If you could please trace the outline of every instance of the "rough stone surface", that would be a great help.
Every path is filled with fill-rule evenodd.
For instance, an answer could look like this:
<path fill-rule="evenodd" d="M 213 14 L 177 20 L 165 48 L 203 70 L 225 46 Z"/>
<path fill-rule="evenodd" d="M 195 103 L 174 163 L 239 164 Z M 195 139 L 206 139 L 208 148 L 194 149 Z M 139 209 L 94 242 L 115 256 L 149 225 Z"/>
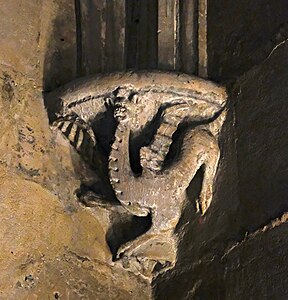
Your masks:
<path fill-rule="evenodd" d="M 246 72 L 253 66 L 261 63 L 270 53 L 276 45 L 287 39 L 287 23 L 288 5 L 286 0 L 274 0 L 252 1 L 246 0 L 234 2 L 225 0 L 216 1 L 210 0 L 208 3 L 208 77 L 219 82 L 224 81 L 233 81 Z"/>
<path fill-rule="evenodd" d="M 254 67 L 247 61 L 251 69 L 240 77 L 232 87 L 227 121 L 223 131 L 222 158 L 220 167 L 222 176 L 218 179 L 217 190 L 212 206 L 204 221 L 199 224 L 195 222 L 190 223 L 190 232 L 183 247 L 183 255 L 175 269 L 154 281 L 154 298 L 159 299 L 270 299 L 274 297 L 281 299 L 287 299 L 286 279 L 286 265 L 284 261 L 287 254 L 286 236 L 287 218 L 281 215 L 287 211 L 286 158 L 287 139 L 286 134 L 286 89 L 287 73 L 286 69 L 287 53 L 287 43 L 276 44 L 268 59 Z"/>
<path fill-rule="evenodd" d="M 194 203 L 200 215 L 204 215 L 211 205 L 215 180 L 220 154 L 218 139 L 226 114 L 225 105 L 227 96 L 224 88 L 197 77 L 170 72 L 144 72 L 127 72 L 96 76 L 77 80 L 50 94 L 47 103 L 55 103 L 56 110 L 54 114 L 58 118 L 54 123 L 80 154 L 100 176 L 95 179 L 94 189 L 91 185 L 80 195 L 79 200 L 89 206 L 97 206 L 97 202 L 115 209 L 120 205 L 134 216 L 151 218 L 151 223 L 144 234 L 125 242 L 116 250 L 115 259 L 122 260 L 123 265 L 140 265 L 146 277 L 155 277 L 158 271 L 175 266 L 178 240 L 174 232 L 181 216 L 183 207 L 187 201 L 186 191 L 197 172 L 203 170 L 203 181 L 199 199 Z"/>
<path fill-rule="evenodd" d="M 42 95 L 42 79 L 50 88 L 64 83 L 74 76 L 69 70 L 74 68 L 70 58 L 64 55 L 65 50 L 59 46 L 66 41 L 58 41 L 53 51 L 46 30 L 50 31 L 57 16 L 64 13 L 60 6 L 65 5 L 65 14 L 72 3 L 59 2 L 42 5 L 41 1 L 13 1 L 1 6 L 0 87 L 1 128 L 0 153 L 0 216 L 1 220 L 0 233 L 1 244 L 0 249 L 0 299 L 133 299 L 137 298 L 148 299 L 150 294 L 149 285 L 143 280 L 111 263 L 111 254 L 106 241 L 106 234 L 110 216 L 105 209 L 92 210 L 82 207 L 76 200 L 75 192 L 81 181 L 81 172 L 86 168 L 77 154 L 71 156 L 72 150 L 68 142 L 56 131 L 51 131 Z M 57 64 L 63 76 L 48 78 L 43 63 L 47 54 L 50 59 L 55 53 L 59 55 Z M 69 29 L 71 24 L 67 23 L 61 30 Z M 69 67 L 65 69 L 66 60 L 70 60 Z M 42 11 L 46 18 L 40 18 Z"/>
<path fill-rule="evenodd" d="M 250 231 L 255 229 L 265 224 L 270 220 L 276 218 L 288 209 L 287 194 L 288 189 L 286 182 L 287 172 L 286 153 L 286 149 L 288 145 L 288 138 L 286 128 L 286 117 L 288 112 L 287 105 L 287 91 L 286 84 L 287 72 L 285 66 L 287 62 L 287 44 L 283 44 L 266 60 L 259 66 L 254 68 L 238 80 L 235 87 L 236 100 L 235 105 L 237 117 L 235 125 L 237 137 L 237 152 L 239 183 L 239 194 L 241 205 L 241 218 L 245 220 L 245 228 Z"/>
<path fill-rule="evenodd" d="M 1 125 L 0 186 L 1 225 L 0 230 L 1 243 L 0 260 L 1 268 L 0 297 L 6 299 L 40 299 L 52 297 L 56 292 L 65 297 L 73 297 L 77 299 L 82 297 L 104 299 L 108 294 L 111 299 L 127 299 L 137 297 L 139 285 L 144 289 L 148 288 L 145 282 L 112 264 L 110 251 L 106 242 L 106 234 L 109 223 L 109 215 L 105 209 L 91 210 L 81 207 L 76 200 L 75 190 L 79 187 L 81 180 L 81 170 L 85 169 L 76 153 L 71 160 L 71 149 L 69 144 L 57 131 L 51 132 L 40 91 L 34 88 L 34 82 L 21 75 L 7 70 L 1 74 L 1 85 L 2 89 L 1 100 L 2 121 Z M 149 288 L 145 295 L 149 296 Z"/>
<path fill-rule="evenodd" d="M 283 213 L 287 210 L 286 157 L 287 139 L 286 135 L 287 53 L 287 4 L 285 0 L 269 1 L 208 1 L 207 23 L 208 29 L 208 76 L 217 82 L 230 81 L 230 98 L 227 109 L 227 116 L 219 141 L 221 154 L 214 198 L 212 204 L 204 217 L 197 215 L 193 204 L 199 195 L 202 177 L 197 175 L 187 191 L 188 201 L 176 230 L 179 235 L 178 259 L 175 267 L 153 281 L 153 295 L 151 295 L 151 284 L 111 261 L 110 249 L 116 249 L 120 242 L 110 237 L 119 236 L 124 243 L 136 226 L 145 226 L 129 216 L 109 228 L 110 223 L 120 219 L 117 212 L 112 214 L 105 208 L 85 207 L 78 202 L 75 192 L 88 174 L 95 176 L 59 132 L 50 128 L 42 94 L 71 81 L 80 74 L 77 32 L 73 0 L 49 1 L 10 0 L 0 4 L 0 106 L 1 110 L 0 147 L 0 298 L 7 299 L 221 299 L 287 299 L 287 216 Z M 138 57 L 136 48 L 132 49 L 131 68 L 137 60 L 140 67 L 157 67 L 157 14 L 138 16 L 145 8 L 140 7 L 130 12 L 131 18 L 127 23 L 131 28 L 135 23 L 146 24 L 148 30 L 138 29 L 129 31 L 129 40 L 139 43 L 142 57 Z M 189 44 L 193 30 L 182 26 L 185 43 Z M 193 43 L 193 50 L 185 56 L 187 60 L 197 52 Z M 149 49 L 152 61 L 142 49 Z M 187 21 L 190 15 L 184 14 L 186 24 L 194 21 Z M 89 39 L 93 38 L 93 32 L 89 31 Z M 158 7 L 155 1 L 150 7 Z M 94 6 L 100 1 L 92 1 Z M 170 18 L 177 19 L 173 13 Z"/>

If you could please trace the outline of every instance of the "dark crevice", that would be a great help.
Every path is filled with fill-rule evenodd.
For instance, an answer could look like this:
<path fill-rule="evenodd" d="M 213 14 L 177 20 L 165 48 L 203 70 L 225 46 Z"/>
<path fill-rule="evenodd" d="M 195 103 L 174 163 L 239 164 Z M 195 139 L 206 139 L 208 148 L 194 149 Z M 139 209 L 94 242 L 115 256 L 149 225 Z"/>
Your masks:
<path fill-rule="evenodd" d="M 179 17 L 180 21 L 179 36 L 179 70 L 186 73 L 193 74 L 198 74 L 198 12 L 198 1 L 194 0 L 190 0 L 188 1 L 179 1 Z"/>
<path fill-rule="evenodd" d="M 157 32 L 158 24 L 158 1 L 156 0 L 143 1 L 133 0 L 126 0 L 126 27 L 125 41 L 126 53 L 126 67 L 129 69 L 152 69 L 157 67 L 158 55 L 158 36 Z"/>
<path fill-rule="evenodd" d="M 147 123 L 143 129 L 142 128 L 141 132 L 137 132 L 131 135 L 129 146 L 129 156 L 131 168 L 134 174 L 139 175 L 141 175 L 142 171 L 142 167 L 140 163 L 140 149 L 145 146 L 147 146 L 151 143 L 156 132 L 160 125 L 161 121 L 161 115 L 164 109 L 160 108 L 157 113 L 151 121 Z"/>
<path fill-rule="evenodd" d="M 76 44 L 77 52 L 76 71 L 78 76 L 81 76 L 83 72 L 82 67 L 83 60 L 82 53 L 82 30 L 81 3 L 80 5 L 81 0 L 75 0 L 75 10 L 76 30 Z"/>

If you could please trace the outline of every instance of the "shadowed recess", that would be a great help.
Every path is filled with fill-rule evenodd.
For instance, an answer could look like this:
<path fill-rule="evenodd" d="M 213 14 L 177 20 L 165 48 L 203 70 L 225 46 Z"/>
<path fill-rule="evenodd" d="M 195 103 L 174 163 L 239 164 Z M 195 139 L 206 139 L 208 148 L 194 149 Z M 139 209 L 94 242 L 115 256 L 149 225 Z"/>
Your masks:
<path fill-rule="evenodd" d="M 125 39 L 126 49 L 126 64 L 127 68 L 146 69 L 152 69 L 157 67 L 157 55 L 158 41 L 157 37 L 158 17 L 158 1 L 156 0 L 143 1 L 133 0 L 126 0 L 126 35 Z"/>
<path fill-rule="evenodd" d="M 106 240 L 108 244 L 112 254 L 114 260 L 116 259 L 117 251 L 120 246 L 134 239 L 148 231 L 152 223 L 151 214 L 146 217 L 139 217 L 128 214 L 121 214 L 115 213 L 112 217 L 113 221 L 111 226 L 108 231 L 106 235 Z"/>

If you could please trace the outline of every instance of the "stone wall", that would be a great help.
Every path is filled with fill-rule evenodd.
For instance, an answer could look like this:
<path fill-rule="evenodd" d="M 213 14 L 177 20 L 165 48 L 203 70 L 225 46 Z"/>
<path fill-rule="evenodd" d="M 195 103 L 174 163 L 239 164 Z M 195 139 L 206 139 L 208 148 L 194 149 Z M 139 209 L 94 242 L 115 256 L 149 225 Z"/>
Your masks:
<path fill-rule="evenodd" d="M 132 9 L 134 1 L 110 1 L 110 13 L 104 13 L 100 1 L 82 1 L 80 11 L 72 0 L 50 1 L 22 1 L 14 0 L 1 5 L 0 12 L 0 106 L 2 111 L 0 134 L 0 217 L 2 221 L 0 228 L 1 249 L 0 254 L 0 299 L 43 299 L 63 297 L 63 299 L 138 299 L 150 298 L 150 283 L 113 265 L 105 237 L 109 223 L 109 214 L 105 209 L 91 210 L 83 207 L 78 203 L 75 192 L 81 183 L 87 168 L 62 137 L 50 129 L 43 94 L 80 76 L 97 72 L 128 68 L 157 68 L 159 55 L 155 41 L 157 37 L 155 10 L 157 5 L 156 1 Z M 286 235 L 287 227 L 287 192 L 285 155 L 287 147 L 286 126 L 287 62 L 287 4 L 285 0 L 264 1 L 208 1 L 208 77 L 218 82 L 226 83 L 229 91 L 228 115 L 220 140 L 222 153 L 213 203 L 206 216 L 199 218 L 193 204 L 199 193 L 200 178 L 196 177 L 187 192 L 189 200 L 177 229 L 179 234 L 184 227 L 186 233 L 181 239 L 176 267 L 155 279 L 153 283 L 154 299 L 286 299 L 288 294 L 285 260 L 287 251 Z M 195 62 L 185 68 L 185 59 L 178 69 L 196 73 Z M 104 35 L 98 27 L 104 23 L 108 29 L 104 46 L 99 44 Z M 187 61 L 196 53 L 181 47 Z M 130 37 L 125 40 L 123 33 L 125 25 Z M 123 15 L 125 8 L 131 18 L 125 21 Z M 79 32 L 79 13 L 84 21 Z M 194 34 L 192 29 L 182 34 Z M 79 49 L 79 38 L 84 48 Z M 128 40 L 130 48 L 123 47 Z M 142 11 L 142 19 L 136 17 Z M 184 39 L 185 46 L 190 41 Z M 136 43 L 138 48 L 131 47 Z"/>
<path fill-rule="evenodd" d="M 287 211 L 287 194 L 285 152 L 287 148 L 286 125 L 286 88 L 287 74 L 286 70 L 287 50 L 287 3 L 282 1 L 241 2 L 217 1 L 210 1 L 208 12 L 208 71 L 209 77 L 219 82 L 226 82 L 230 93 L 230 116 L 223 134 L 222 157 L 220 177 L 218 181 L 214 202 L 205 222 L 192 221 L 190 235 L 183 246 L 178 264 L 174 270 L 155 281 L 154 292 L 155 299 L 275 299 L 287 299 L 285 258 L 287 251 L 285 234 L 287 218 L 281 215 Z M 193 220 L 192 214 L 188 215 Z"/>
<path fill-rule="evenodd" d="M 50 129 L 47 113 L 44 106 L 43 91 L 52 89 L 67 82 L 76 77 L 76 50 L 74 1 L 25 1 L 11 1 L 1 4 L 0 13 L 0 90 L 1 125 L 0 130 L 0 237 L 1 241 L 0 252 L 0 299 L 7 299 L 149 299 L 150 289 L 146 281 L 113 266 L 109 249 L 106 242 L 106 234 L 109 222 L 109 214 L 103 209 L 92 211 L 79 205 L 75 193 L 81 183 L 81 173 L 86 167 L 72 150 L 68 142 L 60 135 Z"/>

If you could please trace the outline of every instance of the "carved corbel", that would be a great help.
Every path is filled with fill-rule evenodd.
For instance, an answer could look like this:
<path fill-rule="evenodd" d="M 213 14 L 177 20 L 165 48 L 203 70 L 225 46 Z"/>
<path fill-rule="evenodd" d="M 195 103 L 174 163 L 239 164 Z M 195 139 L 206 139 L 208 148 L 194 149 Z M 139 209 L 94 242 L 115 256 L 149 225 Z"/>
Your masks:
<path fill-rule="evenodd" d="M 81 79 L 51 94 L 51 102 L 57 102 L 56 120 L 53 124 L 61 130 L 76 150 L 94 169 L 98 168 L 95 152 L 102 151 L 102 157 L 107 160 L 107 170 L 101 174 L 108 177 L 110 185 L 115 197 L 128 212 L 139 217 L 150 215 L 152 219 L 152 226 L 146 233 L 123 245 L 118 249 L 116 257 L 123 266 L 127 266 L 149 277 L 160 265 L 164 268 L 171 267 L 175 264 L 176 257 L 177 239 L 174 233 L 176 225 L 178 224 L 186 197 L 186 190 L 198 170 L 203 167 L 204 172 L 202 186 L 198 204 L 201 215 L 205 214 L 211 203 L 213 196 L 213 189 L 220 153 L 218 138 L 225 116 L 226 94 L 224 88 L 208 81 L 184 74 L 157 72 L 127 72 Z M 108 148 L 101 144 L 101 130 L 110 128 Z M 177 145 L 178 150 L 173 152 L 173 145 Z M 176 135 L 181 131 L 181 138 Z M 110 117 L 104 119 L 105 114 Z"/>

